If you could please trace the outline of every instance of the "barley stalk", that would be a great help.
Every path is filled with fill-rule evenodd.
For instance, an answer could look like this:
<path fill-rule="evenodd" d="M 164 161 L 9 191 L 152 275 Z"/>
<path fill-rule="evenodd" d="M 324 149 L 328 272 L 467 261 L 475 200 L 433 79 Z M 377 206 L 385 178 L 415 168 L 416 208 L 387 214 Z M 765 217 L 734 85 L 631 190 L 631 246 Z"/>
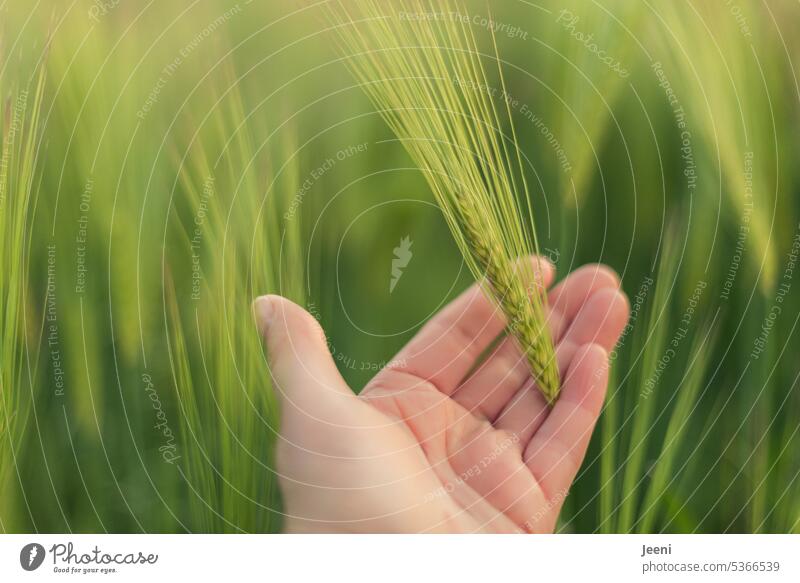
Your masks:
<path fill-rule="evenodd" d="M 26 279 L 25 248 L 30 226 L 30 210 L 37 170 L 37 153 L 40 116 L 45 80 L 44 66 L 40 66 L 24 86 L 15 80 L 0 112 L 0 307 L 0 405 L 0 491 L 4 488 L 12 468 L 17 462 L 17 455 L 29 413 L 29 403 L 23 396 L 25 346 L 24 313 L 26 305 L 25 283 Z M 3 72 L 0 66 L 0 89 L 5 90 Z"/>
<path fill-rule="evenodd" d="M 353 73 L 422 172 L 432 190 L 470 270 L 506 317 L 507 331 L 515 337 L 546 400 L 552 404 L 559 394 L 559 379 L 552 340 L 546 328 L 546 298 L 529 263 L 518 260 L 538 251 L 531 201 L 511 114 L 494 36 L 492 46 L 500 87 L 491 86 L 478 44 L 462 6 L 451 1 L 399 0 L 378 3 L 374 0 L 357 0 L 332 4 L 331 18 Z M 493 98 L 500 90 L 506 104 L 502 115 Z"/>
<path fill-rule="evenodd" d="M 535 309 L 535 303 L 531 302 L 529 295 L 517 275 L 518 270 L 513 267 L 502 246 L 491 234 L 491 230 L 485 230 L 475 213 L 470 211 L 470 204 L 463 204 L 460 208 L 464 230 L 471 250 L 482 270 L 494 296 L 499 300 L 499 304 L 509 323 L 507 327 L 517 340 L 527 360 L 531 370 L 536 376 L 540 390 L 550 404 L 558 397 L 559 383 L 557 370 L 553 365 L 553 348 L 549 336 L 544 330 L 544 323 Z M 535 289 L 532 294 L 539 294 L 539 290 Z"/>
<path fill-rule="evenodd" d="M 175 212 L 172 219 L 180 237 L 169 260 L 165 280 L 168 324 L 167 355 L 178 399 L 177 410 L 180 421 L 181 467 L 186 476 L 191 514 L 185 521 L 191 530 L 207 532 L 273 532 L 279 525 L 277 513 L 271 510 L 279 504 L 274 477 L 274 433 L 264 428 L 278 425 L 275 391 L 270 384 L 261 340 L 252 324 L 251 298 L 267 293 L 279 293 L 301 304 L 305 303 L 304 270 L 303 207 L 297 206 L 290 219 L 286 216 L 300 183 L 297 156 L 290 156 L 277 167 L 278 154 L 298 151 L 293 131 L 289 129 L 272 145 L 258 146 L 253 137 L 270 133 L 275 125 L 265 117 L 242 128 L 246 113 L 241 93 L 234 87 L 218 105 L 218 125 L 193 143 L 183 160 L 177 161 L 182 196 L 190 203 L 188 211 Z M 185 279 L 173 278 L 195 253 L 201 258 L 203 273 L 200 286 L 203 310 L 185 299 L 193 290 L 182 285 Z M 202 239 L 195 239 L 195 220 L 202 207 L 204 215 Z"/>

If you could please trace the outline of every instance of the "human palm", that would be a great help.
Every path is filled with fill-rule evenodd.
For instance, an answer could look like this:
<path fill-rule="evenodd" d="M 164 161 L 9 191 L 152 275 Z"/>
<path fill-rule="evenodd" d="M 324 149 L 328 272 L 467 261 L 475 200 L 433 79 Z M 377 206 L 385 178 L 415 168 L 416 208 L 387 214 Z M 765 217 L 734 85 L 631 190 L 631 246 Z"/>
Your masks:
<path fill-rule="evenodd" d="M 287 532 L 552 532 L 563 502 L 582 462 L 606 392 L 609 354 L 628 319 L 628 304 L 614 273 L 594 264 L 576 270 L 549 293 L 548 323 L 554 339 L 563 388 L 560 399 L 550 408 L 536 388 L 526 361 L 511 337 L 493 345 L 505 326 L 502 315 L 475 285 L 426 324 L 416 337 L 356 396 L 342 379 L 329 353 L 322 330 L 314 318 L 298 306 L 278 296 L 261 297 L 256 304 L 258 320 L 266 342 L 272 376 L 281 400 L 282 416 L 277 465 L 285 506 Z M 547 261 L 535 261 L 544 288 L 553 281 L 554 269 Z"/>

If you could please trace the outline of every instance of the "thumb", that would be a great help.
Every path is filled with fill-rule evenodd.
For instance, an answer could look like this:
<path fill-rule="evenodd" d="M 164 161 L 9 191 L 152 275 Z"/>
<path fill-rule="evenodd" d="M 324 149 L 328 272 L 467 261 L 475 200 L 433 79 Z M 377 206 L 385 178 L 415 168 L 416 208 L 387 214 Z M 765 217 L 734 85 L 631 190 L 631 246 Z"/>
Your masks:
<path fill-rule="evenodd" d="M 314 317 L 298 305 L 280 296 L 269 295 L 258 298 L 254 303 L 255 317 L 266 346 L 266 351 L 275 391 L 279 396 L 285 418 L 299 412 L 319 420 L 332 421 L 331 417 L 344 399 L 355 399 L 354 395 L 341 376 L 330 354 L 322 328 Z"/>

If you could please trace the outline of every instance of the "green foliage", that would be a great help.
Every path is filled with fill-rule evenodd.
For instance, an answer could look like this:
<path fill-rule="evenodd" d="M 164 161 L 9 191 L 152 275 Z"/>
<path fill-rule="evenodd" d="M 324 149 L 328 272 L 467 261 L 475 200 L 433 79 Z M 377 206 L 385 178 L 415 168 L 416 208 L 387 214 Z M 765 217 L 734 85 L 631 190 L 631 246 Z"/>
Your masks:
<path fill-rule="evenodd" d="M 30 385 L 26 367 L 25 350 L 26 341 L 25 324 L 27 266 L 25 262 L 30 224 L 30 209 L 35 187 L 36 169 L 40 144 L 39 125 L 45 79 L 43 66 L 39 66 L 29 78 L 13 79 L 7 63 L 3 60 L 4 65 L 0 70 L 0 97 L 4 98 L 0 120 L 0 256 L 0 365 L 0 490 L 7 491 L 12 487 L 12 477 L 16 471 L 30 406 L 26 393 Z M 0 527 L 4 527 L 5 506 L 0 515 Z"/>

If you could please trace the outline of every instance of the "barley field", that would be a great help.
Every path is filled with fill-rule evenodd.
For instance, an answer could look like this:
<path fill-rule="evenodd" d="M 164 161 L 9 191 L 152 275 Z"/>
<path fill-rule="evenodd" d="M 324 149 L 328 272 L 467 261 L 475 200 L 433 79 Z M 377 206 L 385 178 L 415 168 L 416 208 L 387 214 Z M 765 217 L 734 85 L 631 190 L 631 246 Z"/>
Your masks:
<path fill-rule="evenodd" d="M 522 301 L 535 276 L 514 267 L 518 256 L 537 251 L 555 264 L 559 279 L 584 263 L 605 262 L 620 275 L 632 316 L 611 358 L 612 383 L 586 459 L 566 499 L 556 532 L 800 533 L 800 268 L 800 35 L 800 4 L 793 0 L 585 1 L 328 0 L 135 2 L 128 0 L 0 0 L 0 134 L 0 532 L 278 532 L 284 523 L 274 455 L 281 420 L 251 305 L 263 293 L 281 294 L 304 306 L 321 323 L 340 373 L 357 392 L 438 310 L 483 274 L 534 369 L 545 378 L 548 400 L 559 393 L 550 340 L 540 334 L 543 306 Z M 473 146 L 479 154 L 467 156 L 452 144 Z"/>

